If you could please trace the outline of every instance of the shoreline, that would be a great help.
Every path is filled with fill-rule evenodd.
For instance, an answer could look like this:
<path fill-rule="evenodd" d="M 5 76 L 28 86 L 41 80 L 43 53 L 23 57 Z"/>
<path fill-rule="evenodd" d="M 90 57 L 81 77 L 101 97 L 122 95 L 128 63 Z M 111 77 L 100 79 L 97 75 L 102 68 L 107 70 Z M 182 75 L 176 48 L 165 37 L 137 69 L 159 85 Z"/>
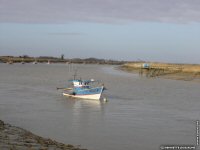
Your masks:
<path fill-rule="evenodd" d="M 0 149 L 4 149 L 23 150 L 31 149 L 36 150 L 36 149 L 45 150 L 55 150 L 53 149 L 60 150 L 88 150 L 86 149 L 82 149 L 69 144 L 64 144 L 53 140 L 48 138 L 44 138 L 36 135 L 24 129 L 10 125 L 11 124 L 4 123 L 1 119 L 0 122 Z"/>
<path fill-rule="evenodd" d="M 38 57 L 20 56 L 21 57 L 11 56 L 0 56 L 0 63 L 5 63 L 9 64 L 20 63 L 24 64 L 29 63 L 45 63 L 49 64 L 54 63 L 72 64 L 70 63 L 79 64 L 95 64 L 112 65 L 121 65 L 123 64 L 128 62 L 126 61 L 122 61 L 106 59 L 92 58 L 71 58 L 65 59 L 65 58 L 47 57 L 41 57 L 43 56 Z"/>
<path fill-rule="evenodd" d="M 200 84 L 200 65 L 194 64 L 195 65 L 189 64 L 176 64 L 160 63 L 156 63 L 150 62 L 152 63 L 146 63 L 139 62 L 135 63 L 127 63 L 123 65 L 120 66 L 119 69 L 126 72 L 140 74 L 138 75 L 145 76 L 149 78 L 161 78 L 175 80 L 188 81 L 199 82 Z M 163 71 L 159 74 L 153 75 L 149 75 L 149 73 L 153 72 L 160 71 L 158 70 Z M 144 68 L 143 66 L 144 64 L 148 64 L 149 66 L 149 68 Z M 141 70 L 143 74 L 141 75 Z M 154 71 L 150 71 L 151 69 Z"/>

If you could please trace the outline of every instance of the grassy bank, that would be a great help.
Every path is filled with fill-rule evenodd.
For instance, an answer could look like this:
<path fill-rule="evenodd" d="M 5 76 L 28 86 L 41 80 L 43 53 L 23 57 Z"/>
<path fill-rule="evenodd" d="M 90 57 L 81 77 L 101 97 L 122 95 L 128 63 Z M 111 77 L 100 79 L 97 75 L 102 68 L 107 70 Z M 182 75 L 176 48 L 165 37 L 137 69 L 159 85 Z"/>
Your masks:
<path fill-rule="evenodd" d="M 195 80 L 200 79 L 200 65 L 196 64 L 178 64 L 166 63 L 148 62 L 149 63 L 143 62 L 137 62 L 133 63 L 127 63 L 123 65 L 120 67 L 122 70 L 131 72 L 140 73 L 141 71 L 146 75 L 153 72 L 158 73 L 152 76 L 153 77 L 160 77 L 172 79 L 181 80 L 187 80 L 187 81 L 191 80 Z M 148 64 L 146 68 L 144 64 Z M 161 72 L 159 73 L 157 72 Z"/>
<path fill-rule="evenodd" d="M 173 71 L 174 70 L 179 70 L 183 72 L 194 73 L 200 73 L 200 65 L 196 64 L 180 64 L 164 63 L 157 63 L 152 62 L 148 63 L 145 64 L 149 64 L 150 69 L 151 68 L 159 68 Z M 130 70 L 134 70 L 141 69 L 144 63 L 145 62 L 138 62 L 134 63 L 127 63 L 122 66 L 122 68 L 125 68 Z"/>

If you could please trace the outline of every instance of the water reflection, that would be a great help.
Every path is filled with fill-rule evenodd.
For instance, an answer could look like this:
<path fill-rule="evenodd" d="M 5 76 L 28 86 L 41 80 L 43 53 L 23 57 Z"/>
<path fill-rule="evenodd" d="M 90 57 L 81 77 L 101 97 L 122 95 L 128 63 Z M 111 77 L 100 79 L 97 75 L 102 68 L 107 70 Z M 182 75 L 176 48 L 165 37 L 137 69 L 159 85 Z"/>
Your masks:
<path fill-rule="evenodd" d="M 72 115 L 71 122 L 71 130 L 75 136 L 76 137 L 83 137 L 86 133 L 85 134 L 86 130 L 88 134 L 92 134 L 92 131 L 91 131 L 97 124 L 97 126 L 101 124 L 100 122 L 103 122 L 104 114 L 104 107 L 105 103 L 100 101 L 90 100 L 69 99 L 66 100 L 72 104 L 73 104 L 71 111 Z"/>
<path fill-rule="evenodd" d="M 93 112 L 102 112 L 103 110 L 103 106 L 105 103 L 101 101 L 93 100 L 82 100 L 76 99 L 72 99 L 69 101 L 74 101 L 73 110 L 74 114 L 80 114 L 80 113 L 88 111 Z"/>
<path fill-rule="evenodd" d="M 69 110 L 68 111 L 68 113 L 72 114 L 73 118 L 73 120 L 79 120 L 79 122 L 82 118 L 83 120 L 92 119 L 95 115 L 102 116 L 104 113 L 104 107 L 107 103 L 103 101 L 95 100 L 80 99 L 68 98 L 64 97 L 63 102 L 65 109 Z"/>

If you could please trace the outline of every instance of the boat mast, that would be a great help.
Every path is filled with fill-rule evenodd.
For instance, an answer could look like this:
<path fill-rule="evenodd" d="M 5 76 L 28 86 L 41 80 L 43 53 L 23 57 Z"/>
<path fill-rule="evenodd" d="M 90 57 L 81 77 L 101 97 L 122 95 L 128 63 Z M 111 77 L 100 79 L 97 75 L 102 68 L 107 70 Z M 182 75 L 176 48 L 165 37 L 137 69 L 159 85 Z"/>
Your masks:
<path fill-rule="evenodd" d="M 73 76 L 74 81 L 75 80 L 77 75 L 77 70 L 75 70 L 75 72 Z"/>

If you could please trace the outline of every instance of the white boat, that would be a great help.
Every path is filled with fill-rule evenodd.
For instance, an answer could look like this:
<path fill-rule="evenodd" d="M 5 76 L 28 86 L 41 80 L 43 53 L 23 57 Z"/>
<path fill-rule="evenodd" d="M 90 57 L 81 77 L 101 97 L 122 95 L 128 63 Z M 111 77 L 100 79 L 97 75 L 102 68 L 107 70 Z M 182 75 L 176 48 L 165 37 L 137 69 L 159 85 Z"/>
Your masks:
<path fill-rule="evenodd" d="M 50 60 L 48 60 L 47 64 L 51 64 Z"/>
<path fill-rule="evenodd" d="M 100 100 L 102 92 L 103 92 L 104 88 L 102 85 L 102 87 L 98 87 L 86 89 L 82 87 L 79 89 L 74 90 L 73 88 L 73 91 L 69 93 L 65 92 L 63 92 L 63 95 L 66 96 L 74 98 L 89 99 L 96 100 Z"/>
<path fill-rule="evenodd" d="M 37 61 L 34 61 L 33 64 L 37 64 Z"/>
<path fill-rule="evenodd" d="M 33 63 L 33 64 L 37 64 L 38 63 L 36 59 L 35 60 Z"/>
<path fill-rule="evenodd" d="M 90 86 L 89 84 L 96 81 L 92 80 L 71 80 L 69 81 L 73 83 L 73 87 L 72 90 L 65 90 L 63 93 L 64 96 L 66 96 L 74 98 L 91 99 L 96 100 L 100 100 L 102 94 L 104 90 L 105 90 L 104 85 L 99 86 L 95 87 Z"/>

